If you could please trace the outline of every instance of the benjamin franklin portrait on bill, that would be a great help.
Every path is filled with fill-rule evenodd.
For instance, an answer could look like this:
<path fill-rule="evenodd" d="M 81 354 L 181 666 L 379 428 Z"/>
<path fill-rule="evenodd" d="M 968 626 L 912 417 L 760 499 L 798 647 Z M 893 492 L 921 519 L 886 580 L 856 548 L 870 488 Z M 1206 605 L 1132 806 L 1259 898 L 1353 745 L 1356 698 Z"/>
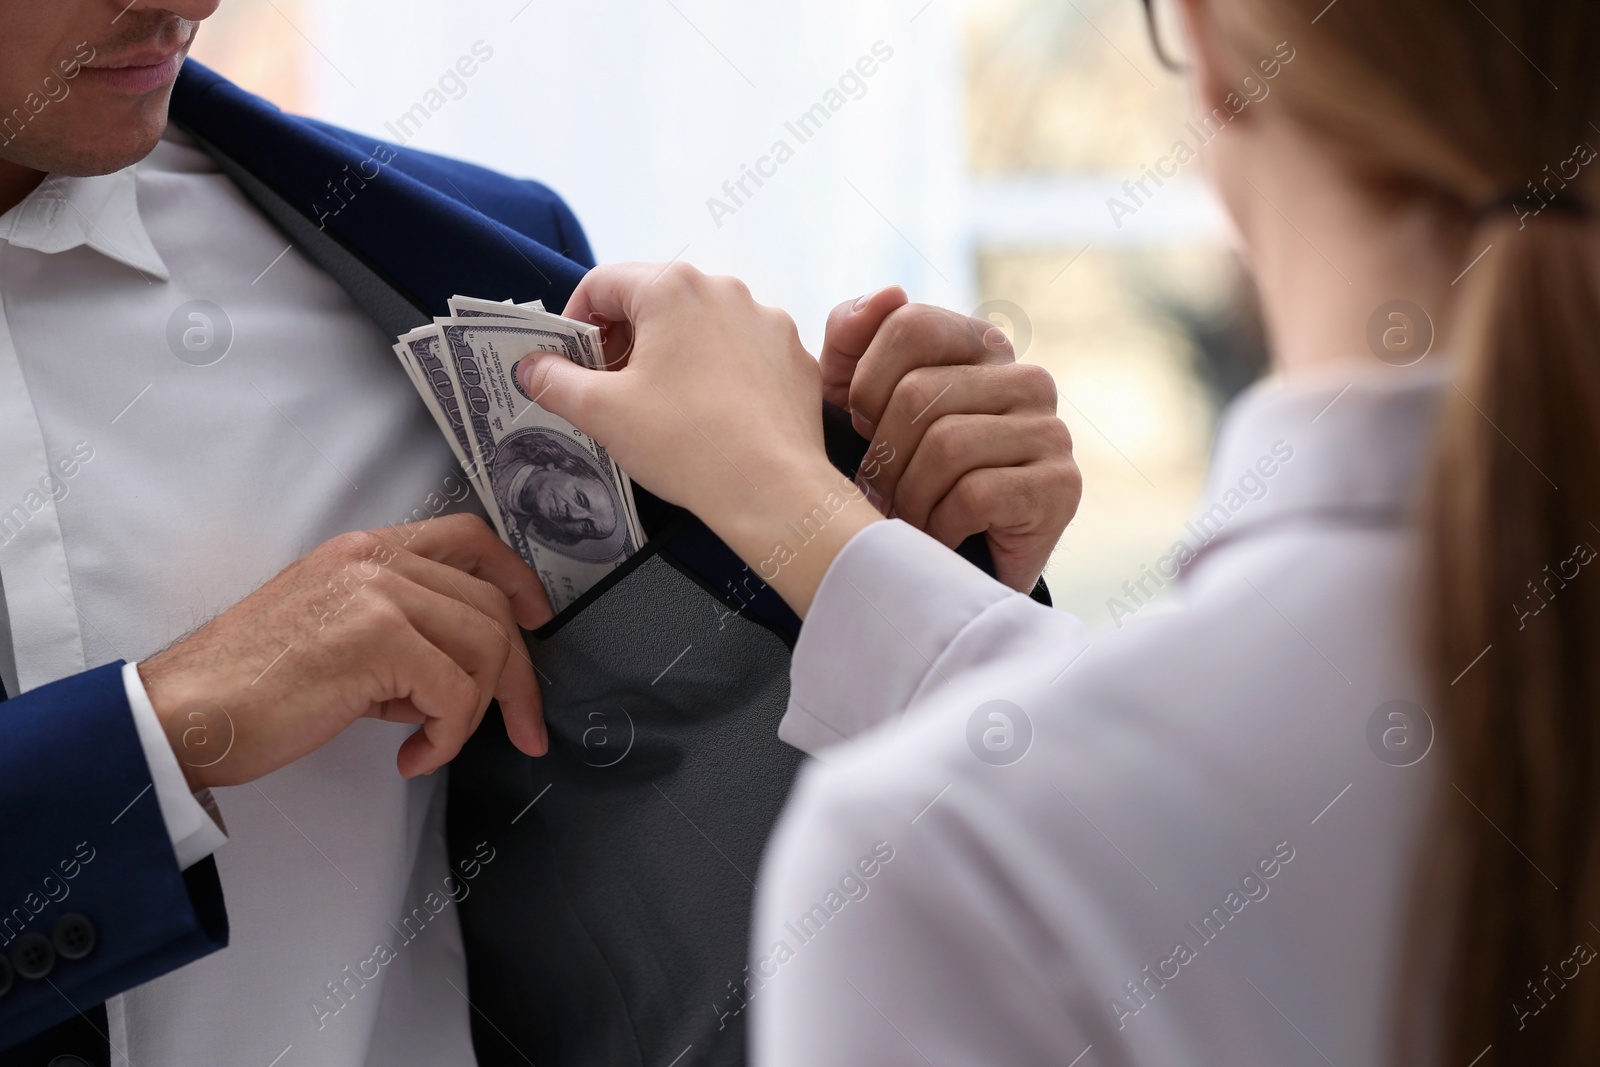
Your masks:
<path fill-rule="evenodd" d="M 490 480 L 505 517 L 523 536 L 561 555 L 587 562 L 607 562 L 627 552 L 627 527 L 620 492 L 600 463 L 579 442 L 557 430 L 545 427 L 530 427 L 513 432 L 502 440 L 490 465 Z"/>

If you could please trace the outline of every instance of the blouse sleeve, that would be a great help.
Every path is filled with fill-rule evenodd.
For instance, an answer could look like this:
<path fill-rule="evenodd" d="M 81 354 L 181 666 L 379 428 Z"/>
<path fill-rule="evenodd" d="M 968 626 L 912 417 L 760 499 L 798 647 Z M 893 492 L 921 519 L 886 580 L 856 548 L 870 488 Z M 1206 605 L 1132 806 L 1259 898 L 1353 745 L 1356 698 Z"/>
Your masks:
<path fill-rule="evenodd" d="M 951 680 L 944 657 L 961 645 L 981 658 L 1008 652 L 985 644 L 985 617 L 997 608 L 1027 611 L 1056 632 L 1057 648 L 1073 656 L 1086 644 L 1084 628 L 1076 618 L 1043 607 L 985 575 L 962 558 L 906 523 L 894 520 L 871 524 L 848 543 L 825 574 L 799 637 L 792 660 L 790 704 L 778 731 L 781 739 L 813 755 L 902 715 L 921 695 Z"/>
<path fill-rule="evenodd" d="M 905 523 L 890 521 L 869 526 L 848 544 L 825 576 L 794 652 L 790 706 L 779 733 L 820 758 L 806 767 L 763 862 L 749 969 L 728 1010 L 749 1004 L 754 1016 L 753 1060 L 774 1067 L 863 1062 L 892 1067 L 974 1067 L 991 1062 L 1070 1064 L 1097 1040 L 1109 1017 L 1068 956 L 1064 933 L 1050 923 L 1041 898 L 1089 910 L 1086 889 L 1060 861 L 1077 843 L 1041 837 L 1028 815 L 1054 802 L 1039 756 L 1024 759 L 1051 683 L 1086 647 L 1083 624 L 1001 585 Z M 1057 816 L 1047 820 L 1050 831 L 1071 836 L 1085 829 Z"/>

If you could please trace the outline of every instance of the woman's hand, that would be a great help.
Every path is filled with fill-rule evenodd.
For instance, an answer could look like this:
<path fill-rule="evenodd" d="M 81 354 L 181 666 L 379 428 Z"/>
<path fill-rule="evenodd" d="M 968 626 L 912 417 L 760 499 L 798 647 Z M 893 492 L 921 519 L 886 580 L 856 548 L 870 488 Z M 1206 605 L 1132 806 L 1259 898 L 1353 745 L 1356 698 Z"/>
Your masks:
<path fill-rule="evenodd" d="M 953 549 L 972 534 L 986 533 L 999 580 L 1019 591 L 1031 590 L 1081 499 L 1082 479 L 1073 457 L 1071 433 L 1056 416 L 1056 391 L 1050 374 L 1039 366 L 1018 363 L 1006 334 L 992 323 L 928 305 L 910 304 L 903 290 L 894 287 L 840 306 L 830 315 L 820 365 L 826 399 L 852 413 L 857 432 L 872 439 L 858 482 L 879 511 L 910 523 Z"/>
<path fill-rule="evenodd" d="M 860 491 L 833 468 L 824 453 L 820 418 L 822 387 L 818 365 L 801 345 L 792 320 L 783 312 L 757 304 L 739 280 L 709 277 L 688 266 L 630 264 L 599 267 L 588 274 L 568 303 L 567 317 L 631 326 L 632 346 L 620 371 L 592 372 L 556 355 L 521 361 L 521 386 L 540 404 L 603 443 L 624 470 L 657 495 L 693 511 L 803 616 L 831 561 L 856 532 L 881 517 Z"/>

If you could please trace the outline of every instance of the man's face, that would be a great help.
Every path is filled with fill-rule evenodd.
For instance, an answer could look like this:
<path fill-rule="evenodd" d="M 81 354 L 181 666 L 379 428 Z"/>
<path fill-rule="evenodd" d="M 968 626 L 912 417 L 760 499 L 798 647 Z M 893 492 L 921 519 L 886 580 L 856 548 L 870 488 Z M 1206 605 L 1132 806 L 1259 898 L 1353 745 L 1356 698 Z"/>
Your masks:
<path fill-rule="evenodd" d="M 0 160 L 38 171 L 80 176 L 110 173 L 139 161 L 153 149 L 164 131 L 171 87 L 200 22 L 216 10 L 217 0 L 0 0 Z"/>

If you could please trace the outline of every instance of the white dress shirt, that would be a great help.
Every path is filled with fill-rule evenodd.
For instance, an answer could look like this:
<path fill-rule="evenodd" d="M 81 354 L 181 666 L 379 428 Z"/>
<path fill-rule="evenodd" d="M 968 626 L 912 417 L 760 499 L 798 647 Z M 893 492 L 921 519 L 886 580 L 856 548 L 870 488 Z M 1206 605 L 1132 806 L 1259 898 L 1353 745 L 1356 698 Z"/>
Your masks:
<path fill-rule="evenodd" d="M 1414 658 L 1414 539 L 1402 518 L 1424 458 L 1443 375 L 1428 368 L 1258 386 L 1228 416 L 1202 506 L 1177 547 L 1131 578 L 1153 596 L 1187 555 L 1171 612 L 1128 603 L 1138 618 L 1089 642 L 1079 622 L 1003 588 L 902 522 L 875 523 L 852 540 L 827 573 L 797 643 L 783 737 L 820 756 L 805 771 L 762 868 L 747 991 L 760 1067 L 983 1065 L 1348 1065 L 1385 1063 L 1390 1009 L 1416 990 L 1395 989 L 1391 969 L 1407 935 L 1406 891 L 1439 756 L 1427 757 L 1424 686 Z"/>
<path fill-rule="evenodd" d="M 0 221 L 0 513 L 20 502 L 26 519 L 0 535 L 0 573 L 15 651 L 13 693 L 122 658 L 133 664 L 195 629 L 332 535 L 406 520 L 447 493 L 453 458 L 379 331 L 330 278 L 307 261 L 188 138 L 174 131 L 140 164 L 109 176 L 50 179 Z M 253 784 L 214 791 L 228 828 L 228 843 L 192 797 L 130 665 L 124 675 L 164 815 L 183 863 L 215 851 L 231 923 L 231 947 L 112 1000 L 110 1038 L 120 1064 L 188 1067 L 241 1064 L 407 1065 L 472 1063 L 463 953 L 453 903 L 401 931 L 406 918 L 444 883 L 443 774 L 405 782 L 395 768 L 396 749 L 413 728 L 363 719 L 319 751 Z M 380 943 L 395 956 L 369 980 L 358 977 Z M 184 305 L 210 300 L 211 335 Z"/>

